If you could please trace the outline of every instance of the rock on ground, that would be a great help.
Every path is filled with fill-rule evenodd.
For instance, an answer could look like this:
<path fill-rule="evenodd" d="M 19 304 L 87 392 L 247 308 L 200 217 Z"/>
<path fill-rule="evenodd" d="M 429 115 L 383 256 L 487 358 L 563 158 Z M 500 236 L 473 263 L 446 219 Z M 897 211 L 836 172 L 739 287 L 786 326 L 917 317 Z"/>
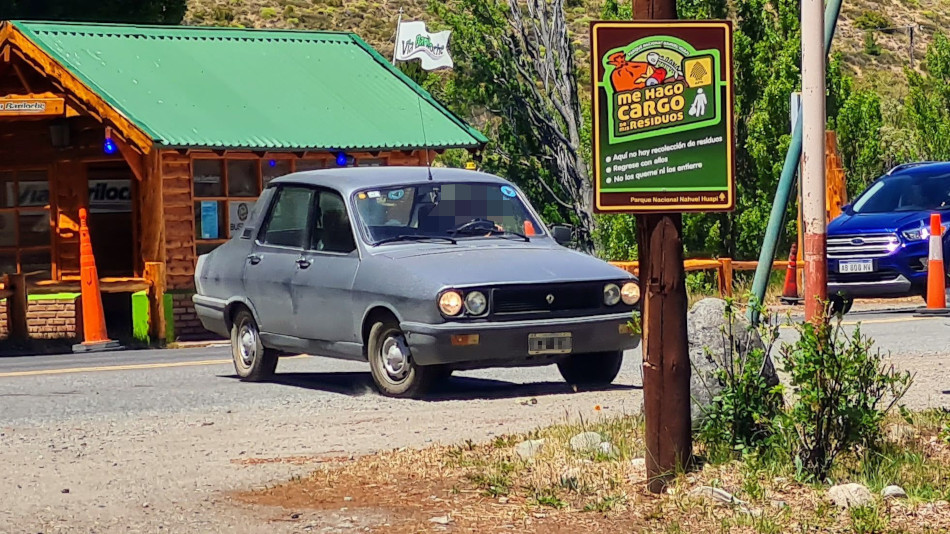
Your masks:
<path fill-rule="evenodd" d="M 709 486 L 700 486 L 690 491 L 689 495 L 693 497 L 697 497 L 709 500 L 721 504 L 735 504 L 742 505 L 744 502 L 736 498 L 730 493 L 722 489 Z"/>
<path fill-rule="evenodd" d="M 907 495 L 904 489 L 899 486 L 895 485 L 890 485 L 882 489 L 882 495 L 884 499 L 906 498 Z"/>
<path fill-rule="evenodd" d="M 864 506 L 873 503 L 873 497 L 870 491 L 865 486 L 855 483 L 834 486 L 828 490 L 828 496 L 836 505 L 842 508 L 848 508 Z"/>
<path fill-rule="evenodd" d="M 527 460 L 533 458 L 541 449 L 544 443 L 545 439 L 539 439 L 537 440 L 527 440 L 520 443 L 515 446 L 515 453 L 522 459 Z"/>
<path fill-rule="evenodd" d="M 600 445 L 604 442 L 603 438 L 599 433 L 593 432 L 582 432 L 571 438 L 570 443 L 571 449 L 578 452 L 587 452 L 597 450 Z"/>
<path fill-rule="evenodd" d="M 712 399 L 722 391 L 722 386 L 715 375 L 729 347 L 726 335 L 729 325 L 725 315 L 726 301 L 716 298 L 706 298 L 696 303 L 687 313 L 687 323 L 689 347 L 689 355 L 692 369 L 690 382 L 692 426 L 696 429 L 701 422 L 703 414 L 712 403 Z M 737 311 L 734 316 L 732 330 L 735 341 L 734 345 L 743 348 L 763 348 L 764 346 L 757 332 L 750 329 L 750 325 L 743 314 Z M 763 373 L 770 386 L 778 385 L 779 381 L 773 363 L 769 360 L 764 364 Z M 736 351 L 734 358 L 741 358 L 747 355 Z"/>

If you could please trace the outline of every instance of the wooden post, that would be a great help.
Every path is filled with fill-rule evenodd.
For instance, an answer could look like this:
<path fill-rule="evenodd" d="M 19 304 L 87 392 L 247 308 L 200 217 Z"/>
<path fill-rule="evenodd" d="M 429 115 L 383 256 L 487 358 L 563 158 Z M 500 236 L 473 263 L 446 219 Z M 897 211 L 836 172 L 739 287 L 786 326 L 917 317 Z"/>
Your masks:
<path fill-rule="evenodd" d="M 161 262 L 146 262 L 144 270 L 144 277 L 150 284 L 149 288 L 147 292 L 149 307 L 149 336 L 157 341 L 159 345 L 163 345 L 167 342 L 166 335 L 166 325 L 164 309 L 164 296 L 166 287 L 165 282 L 165 263 Z"/>
<path fill-rule="evenodd" d="M 733 267 L 731 258 L 720 258 L 720 266 L 717 272 L 718 283 L 720 295 L 723 297 L 731 297 L 733 288 Z"/>
<path fill-rule="evenodd" d="M 643 367 L 646 462 L 649 490 L 656 493 L 662 492 L 675 471 L 686 467 L 692 452 L 690 392 L 690 367 L 686 321 L 687 301 L 682 239 L 682 215 L 678 213 L 641 215 L 637 217 L 637 229 L 641 282 L 643 290 Z M 675 0 L 633 0 L 633 20 L 655 19 L 668 20 L 677 18 Z"/>
<path fill-rule="evenodd" d="M 5 275 L 5 286 L 9 287 L 12 291 L 12 295 L 7 298 L 7 315 L 9 338 L 14 341 L 19 342 L 26 342 L 29 338 L 28 324 L 27 319 L 28 303 L 26 278 L 24 273 L 16 273 Z"/>

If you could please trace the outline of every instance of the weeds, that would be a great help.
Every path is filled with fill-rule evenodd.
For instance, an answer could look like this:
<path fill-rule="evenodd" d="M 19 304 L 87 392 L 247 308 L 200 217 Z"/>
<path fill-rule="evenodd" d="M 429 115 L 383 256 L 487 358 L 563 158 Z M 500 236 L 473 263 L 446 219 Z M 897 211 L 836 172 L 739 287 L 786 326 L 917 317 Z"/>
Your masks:
<path fill-rule="evenodd" d="M 856 534 L 882 534 L 887 531 L 889 522 L 886 517 L 882 516 L 881 512 L 876 505 L 869 505 L 849 509 L 849 513 L 852 523 L 852 531 Z"/>

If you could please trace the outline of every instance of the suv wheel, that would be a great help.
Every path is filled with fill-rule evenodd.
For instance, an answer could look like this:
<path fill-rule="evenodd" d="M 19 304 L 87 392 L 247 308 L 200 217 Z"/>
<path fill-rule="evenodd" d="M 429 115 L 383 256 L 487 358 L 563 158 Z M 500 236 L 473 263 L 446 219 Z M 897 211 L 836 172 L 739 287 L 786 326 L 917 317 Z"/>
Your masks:
<path fill-rule="evenodd" d="M 427 392 L 441 370 L 441 366 L 419 366 L 414 362 L 404 334 L 393 321 L 376 322 L 370 331 L 367 350 L 372 376 L 375 384 L 383 395 L 393 397 L 419 397 Z"/>
<path fill-rule="evenodd" d="M 582 354 L 576 354 L 557 364 L 562 377 L 571 385 L 601 387 L 611 384 L 618 374 L 623 360 L 623 351 Z"/>
<path fill-rule="evenodd" d="M 231 329 L 231 343 L 232 357 L 236 373 L 242 380 L 254 382 L 268 380 L 274 375 L 278 361 L 279 354 L 276 350 L 265 348 L 261 340 L 258 326 L 251 313 L 245 309 L 236 312 Z"/>

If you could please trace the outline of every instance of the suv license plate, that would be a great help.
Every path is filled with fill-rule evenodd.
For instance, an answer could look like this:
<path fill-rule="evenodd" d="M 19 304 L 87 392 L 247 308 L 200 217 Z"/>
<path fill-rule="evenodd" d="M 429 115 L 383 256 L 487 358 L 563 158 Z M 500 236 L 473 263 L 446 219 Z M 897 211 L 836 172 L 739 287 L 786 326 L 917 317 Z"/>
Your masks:
<path fill-rule="evenodd" d="M 855 261 L 843 261 L 839 262 L 839 273 L 866 273 L 873 272 L 874 270 L 873 260 L 859 260 Z"/>
<path fill-rule="evenodd" d="M 567 354 L 572 352 L 572 337 L 571 333 L 540 333 L 538 334 L 528 334 L 528 351 L 529 355 L 551 354 Z"/>

